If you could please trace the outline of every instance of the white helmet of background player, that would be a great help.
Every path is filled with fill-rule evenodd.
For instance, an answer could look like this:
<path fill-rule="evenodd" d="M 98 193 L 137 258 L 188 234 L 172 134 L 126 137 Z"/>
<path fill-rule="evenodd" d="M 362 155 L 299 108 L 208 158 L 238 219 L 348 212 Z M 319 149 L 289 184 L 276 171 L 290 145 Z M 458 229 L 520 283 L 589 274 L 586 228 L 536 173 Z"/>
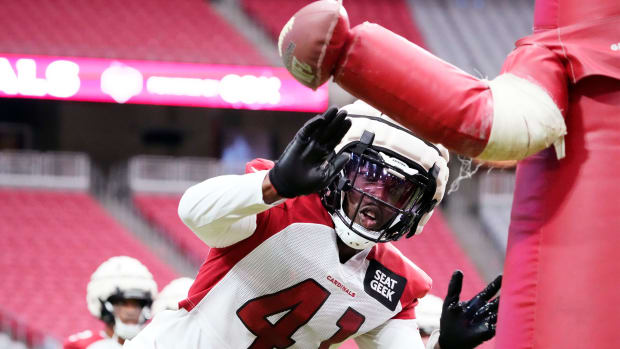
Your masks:
<path fill-rule="evenodd" d="M 421 298 L 420 297 L 418 304 L 415 308 L 416 321 L 421 333 L 425 336 L 430 336 L 434 330 L 438 330 L 440 327 L 440 321 L 443 304 L 443 300 L 439 297 L 429 294 L 428 294 Z"/>
<path fill-rule="evenodd" d="M 194 281 L 194 279 L 186 277 L 182 277 L 173 280 L 160 291 L 156 299 L 153 303 L 152 310 L 152 315 L 155 316 L 160 312 L 164 310 L 178 310 L 178 302 L 186 298 L 187 298 L 189 290 Z"/>
<path fill-rule="evenodd" d="M 150 316 L 150 308 L 154 298 L 157 294 L 157 285 L 148 269 L 139 260 L 126 256 L 115 256 L 102 263 L 92 275 L 87 287 L 87 300 L 88 308 L 91 314 L 113 327 L 115 335 L 124 339 L 131 339 L 140 331 Z M 121 321 L 115 312 L 114 305 L 125 300 L 137 300 L 142 308 L 137 324 L 127 324 Z"/>
<path fill-rule="evenodd" d="M 442 146 L 423 141 L 379 111 L 360 100 L 341 108 L 347 110 L 352 126 L 335 149 L 337 154 L 345 152 L 351 154 L 351 158 L 339 176 L 321 193 L 324 205 L 332 216 L 337 234 L 344 243 L 355 249 L 363 249 L 371 246 L 378 242 L 396 241 L 405 235 L 409 237 L 421 231 L 432 214 L 434 208 L 443 197 L 448 177 L 448 151 Z"/>

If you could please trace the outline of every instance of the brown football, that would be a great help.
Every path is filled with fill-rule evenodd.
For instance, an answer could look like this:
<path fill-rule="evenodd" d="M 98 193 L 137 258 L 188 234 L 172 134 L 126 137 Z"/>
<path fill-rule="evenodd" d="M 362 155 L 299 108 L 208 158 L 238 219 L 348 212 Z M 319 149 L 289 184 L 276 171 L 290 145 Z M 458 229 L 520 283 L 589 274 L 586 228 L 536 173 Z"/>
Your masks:
<path fill-rule="evenodd" d="M 281 31 L 278 42 L 278 50 L 284 64 L 290 73 L 302 84 L 313 89 L 317 88 L 327 81 L 333 72 L 335 64 L 349 36 L 349 21 L 347 13 L 339 1 L 331 0 L 321 0 L 309 4 L 298 11 L 287 23 Z"/>

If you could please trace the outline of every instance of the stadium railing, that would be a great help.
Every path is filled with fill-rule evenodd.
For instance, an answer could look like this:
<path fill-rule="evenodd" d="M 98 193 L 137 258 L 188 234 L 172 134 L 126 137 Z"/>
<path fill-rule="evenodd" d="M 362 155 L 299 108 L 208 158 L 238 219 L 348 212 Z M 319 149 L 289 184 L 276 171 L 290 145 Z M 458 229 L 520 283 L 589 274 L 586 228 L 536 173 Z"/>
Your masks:
<path fill-rule="evenodd" d="M 132 192 L 162 193 L 179 194 L 184 192 L 187 188 L 208 178 L 226 174 L 242 174 L 244 171 L 245 163 L 241 162 L 232 163 L 224 162 L 215 158 L 185 157 L 153 156 L 149 155 L 140 155 L 129 160 L 128 173 L 129 186 Z"/>
<path fill-rule="evenodd" d="M 87 190 L 90 186 L 91 181 L 90 162 L 88 156 L 82 153 L 64 152 L 13 151 L 2 151 L 0 154 L 0 185 L 18 187 L 68 189 Z"/>

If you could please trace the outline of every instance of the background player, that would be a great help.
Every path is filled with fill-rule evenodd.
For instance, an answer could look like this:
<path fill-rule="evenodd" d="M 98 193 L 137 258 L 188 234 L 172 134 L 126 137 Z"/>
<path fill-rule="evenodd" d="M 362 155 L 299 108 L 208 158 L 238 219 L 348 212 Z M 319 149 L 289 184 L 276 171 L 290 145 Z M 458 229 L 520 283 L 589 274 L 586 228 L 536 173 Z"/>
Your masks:
<path fill-rule="evenodd" d="M 142 329 L 150 315 L 150 308 L 154 298 L 157 294 L 157 285 L 148 269 L 139 260 L 126 256 L 117 256 L 109 259 L 101 264 L 93 274 L 87 288 L 87 299 L 88 308 L 92 315 L 101 320 L 105 325 L 104 330 L 98 331 L 89 330 L 70 336 L 64 344 L 64 349 L 79 349 L 96 348 L 107 349 L 120 348 L 125 341 L 134 337 Z"/>
<path fill-rule="evenodd" d="M 416 311 L 416 321 L 419 328 L 422 339 L 425 344 L 427 343 L 429 338 L 434 331 L 440 329 L 440 318 L 442 311 L 443 301 L 441 298 L 431 294 L 428 294 L 420 299 L 418 304 L 415 309 Z"/>
<path fill-rule="evenodd" d="M 179 310 L 178 303 L 182 300 L 187 298 L 189 289 L 194 281 L 194 279 L 186 277 L 182 277 L 173 280 L 160 291 L 152 306 L 152 317 L 155 317 L 159 313 L 165 310 Z"/>

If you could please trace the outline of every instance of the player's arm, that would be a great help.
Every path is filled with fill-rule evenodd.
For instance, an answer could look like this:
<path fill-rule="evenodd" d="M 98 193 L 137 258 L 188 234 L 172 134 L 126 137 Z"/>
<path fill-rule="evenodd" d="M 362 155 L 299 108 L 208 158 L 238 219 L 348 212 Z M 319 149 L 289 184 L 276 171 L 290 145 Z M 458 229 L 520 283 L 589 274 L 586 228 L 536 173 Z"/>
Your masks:
<path fill-rule="evenodd" d="M 391 319 L 384 324 L 354 339 L 360 349 L 424 349 L 424 345 L 421 338 L 417 324 L 415 319 Z"/>
<path fill-rule="evenodd" d="M 243 175 L 221 176 L 209 179 L 191 187 L 184 193 L 179 204 L 178 213 L 183 222 L 207 244 L 212 247 L 226 247 L 251 236 L 256 228 L 256 215 L 270 208 L 282 198 L 288 198 L 315 193 L 326 187 L 346 164 L 348 156 L 344 154 L 336 157 L 334 151 L 335 147 L 349 129 L 351 124 L 346 118 L 346 111 L 338 112 L 337 108 L 330 108 L 324 113 L 310 120 L 296 134 L 272 169 Z"/>
<path fill-rule="evenodd" d="M 210 178 L 187 189 L 180 201 L 178 209 L 179 218 L 203 241 L 211 247 L 223 247 L 231 245 L 250 236 L 256 228 L 256 214 L 271 208 L 274 201 L 267 203 L 263 197 L 263 184 L 267 175 L 267 170 L 243 175 L 229 175 Z"/>

